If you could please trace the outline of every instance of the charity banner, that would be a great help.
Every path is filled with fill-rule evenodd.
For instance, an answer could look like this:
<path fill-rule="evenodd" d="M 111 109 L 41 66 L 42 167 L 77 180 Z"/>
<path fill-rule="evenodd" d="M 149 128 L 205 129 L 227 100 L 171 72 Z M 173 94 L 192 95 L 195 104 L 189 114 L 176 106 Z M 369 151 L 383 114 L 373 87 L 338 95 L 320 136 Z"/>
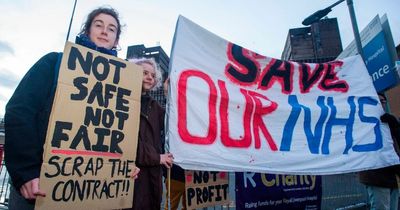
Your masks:
<path fill-rule="evenodd" d="M 295 175 L 273 174 L 265 174 L 250 172 L 243 172 L 235 173 L 236 181 L 236 209 L 253 209 L 274 210 L 299 209 L 317 210 L 321 208 L 322 186 L 321 176 L 311 175 Z"/>
<path fill-rule="evenodd" d="M 252 172 L 278 174 L 292 174 L 296 175 L 309 174 L 316 175 L 345 173 L 400 164 L 394 149 L 388 126 L 380 121 L 380 116 L 384 113 L 365 65 L 359 56 L 349 57 L 327 63 L 313 64 L 280 60 L 262 55 L 223 39 L 181 16 L 178 20 L 171 54 L 170 73 L 170 92 L 168 108 L 168 125 L 167 134 L 171 151 L 174 155 L 174 162 L 189 170 Z"/>
<path fill-rule="evenodd" d="M 229 182 L 228 173 L 224 172 L 202 171 L 185 170 L 185 183 L 186 199 L 186 203 L 187 209 L 195 209 L 215 206 L 218 205 L 224 205 L 229 204 L 229 195 L 228 197 L 229 189 Z"/>
<path fill-rule="evenodd" d="M 138 66 L 118 58 L 111 56 L 68 42 L 66 43 L 59 70 L 57 84 L 44 147 L 44 154 L 40 177 L 40 188 L 46 193 L 46 197 L 39 197 L 36 201 L 35 209 L 116 209 L 132 207 L 133 197 L 134 181 L 130 176 L 135 167 L 136 154 L 139 120 L 141 87 L 143 74 Z"/>

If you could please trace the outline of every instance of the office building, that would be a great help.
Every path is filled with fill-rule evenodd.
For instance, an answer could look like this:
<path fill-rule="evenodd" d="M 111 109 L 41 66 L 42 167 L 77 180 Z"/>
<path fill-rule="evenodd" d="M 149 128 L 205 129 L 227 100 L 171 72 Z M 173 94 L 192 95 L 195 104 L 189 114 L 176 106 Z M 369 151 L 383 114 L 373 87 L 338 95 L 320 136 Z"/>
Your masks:
<path fill-rule="evenodd" d="M 342 47 L 337 20 L 336 18 L 327 18 L 315 23 L 308 27 L 289 29 L 289 31 L 285 45 L 284 50 L 281 57 L 282 60 L 290 60 L 298 62 L 319 63 L 331 61 L 335 59 L 342 51 Z"/>

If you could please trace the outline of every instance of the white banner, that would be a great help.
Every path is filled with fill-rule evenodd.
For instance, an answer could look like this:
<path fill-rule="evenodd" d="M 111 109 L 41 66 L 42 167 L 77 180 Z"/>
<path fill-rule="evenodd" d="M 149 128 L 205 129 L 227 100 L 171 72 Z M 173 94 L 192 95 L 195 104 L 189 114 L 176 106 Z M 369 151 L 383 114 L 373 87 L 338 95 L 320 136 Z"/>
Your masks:
<path fill-rule="evenodd" d="M 260 55 L 223 39 L 202 28 L 189 20 L 181 16 L 177 24 L 171 58 L 171 72 L 170 76 L 171 86 L 169 105 L 168 138 L 170 142 L 170 150 L 174 155 L 176 163 L 186 169 L 216 171 L 248 171 L 264 173 L 303 174 L 327 174 L 344 173 L 399 164 L 399 159 L 394 150 L 388 126 L 381 123 L 379 117 L 384 113 L 366 68 L 360 57 L 350 57 L 342 60 L 321 64 L 312 64 L 284 61 Z"/>

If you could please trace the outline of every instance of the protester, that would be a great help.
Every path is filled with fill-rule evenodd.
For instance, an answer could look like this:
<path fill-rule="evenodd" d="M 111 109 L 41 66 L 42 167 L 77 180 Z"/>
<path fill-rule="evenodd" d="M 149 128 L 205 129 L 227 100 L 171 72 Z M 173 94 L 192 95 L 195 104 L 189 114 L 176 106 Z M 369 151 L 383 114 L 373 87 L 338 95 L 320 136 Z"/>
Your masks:
<path fill-rule="evenodd" d="M 363 171 L 359 173 L 360 178 L 360 182 L 366 185 L 367 190 L 368 194 L 368 200 L 371 210 L 397 210 L 398 206 L 399 196 L 397 179 L 400 174 L 400 165 L 396 165 L 392 166 L 373 170 Z M 400 125 L 396 118 L 392 114 L 386 113 L 381 116 L 381 122 L 388 123 L 393 141 L 396 153 L 400 156 L 400 152 L 399 148 L 400 142 Z M 386 100 L 387 100 L 384 94 L 378 94 L 381 104 L 385 110 Z"/>
<path fill-rule="evenodd" d="M 60 53 L 52 52 L 39 59 L 29 70 L 19 84 L 13 95 L 6 106 L 5 121 L 5 128 L 6 132 L 5 141 L 5 162 L 11 178 L 12 184 L 9 201 L 9 209 L 34 209 L 35 199 L 39 196 L 46 196 L 46 193 L 40 189 L 39 182 L 40 171 L 43 160 L 43 146 L 45 142 L 46 133 L 55 92 L 57 65 Z M 94 10 L 89 14 L 86 21 L 83 25 L 80 33 L 76 39 L 76 43 L 96 50 L 100 52 L 116 56 L 117 54 L 116 47 L 118 43 L 121 32 L 121 26 L 118 13 L 113 8 L 103 7 Z M 137 177 L 138 170 L 134 170 L 132 177 Z"/>
<path fill-rule="evenodd" d="M 143 77 L 141 103 L 141 109 L 139 129 L 139 134 L 137 151 L 136 164 L 141 170 L 140 175 L 135 183 L 133 206 L 131 209 L 138 210 L 159 210 L 161 206 L 162 192 L 162 166 L 169 168 L 172 166 L 173 161 L 173 157 L 171 153 L 164 154 L 164 141 L 162 137 L 162 132 L 164 128 L 164 118 L 165 110 L 149 95 L 149 91 L 160 87 L 162 79 L 161 72 L 158 66 L 153 59 L 146 59 L 133 60 L 129 60 L 143 67 Z"/>

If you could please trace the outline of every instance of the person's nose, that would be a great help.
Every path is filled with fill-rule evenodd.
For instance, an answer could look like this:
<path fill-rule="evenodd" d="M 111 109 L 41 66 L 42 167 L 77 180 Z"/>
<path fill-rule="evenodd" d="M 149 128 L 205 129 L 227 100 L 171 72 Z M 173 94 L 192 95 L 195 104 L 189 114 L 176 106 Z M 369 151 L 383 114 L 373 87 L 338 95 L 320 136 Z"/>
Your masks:
<path fill-rule="evenodd" d="M 105 27 L 103 27 L 101 31 L 102 34 L 107 36 L 109 34 L 107 32 L 107 28 Z"/>
<path fill-rule="evenodd" d="M 152 77 L 149 75 L 145 75 L 145 80 L 147 81 L 151 81 Z"/>

